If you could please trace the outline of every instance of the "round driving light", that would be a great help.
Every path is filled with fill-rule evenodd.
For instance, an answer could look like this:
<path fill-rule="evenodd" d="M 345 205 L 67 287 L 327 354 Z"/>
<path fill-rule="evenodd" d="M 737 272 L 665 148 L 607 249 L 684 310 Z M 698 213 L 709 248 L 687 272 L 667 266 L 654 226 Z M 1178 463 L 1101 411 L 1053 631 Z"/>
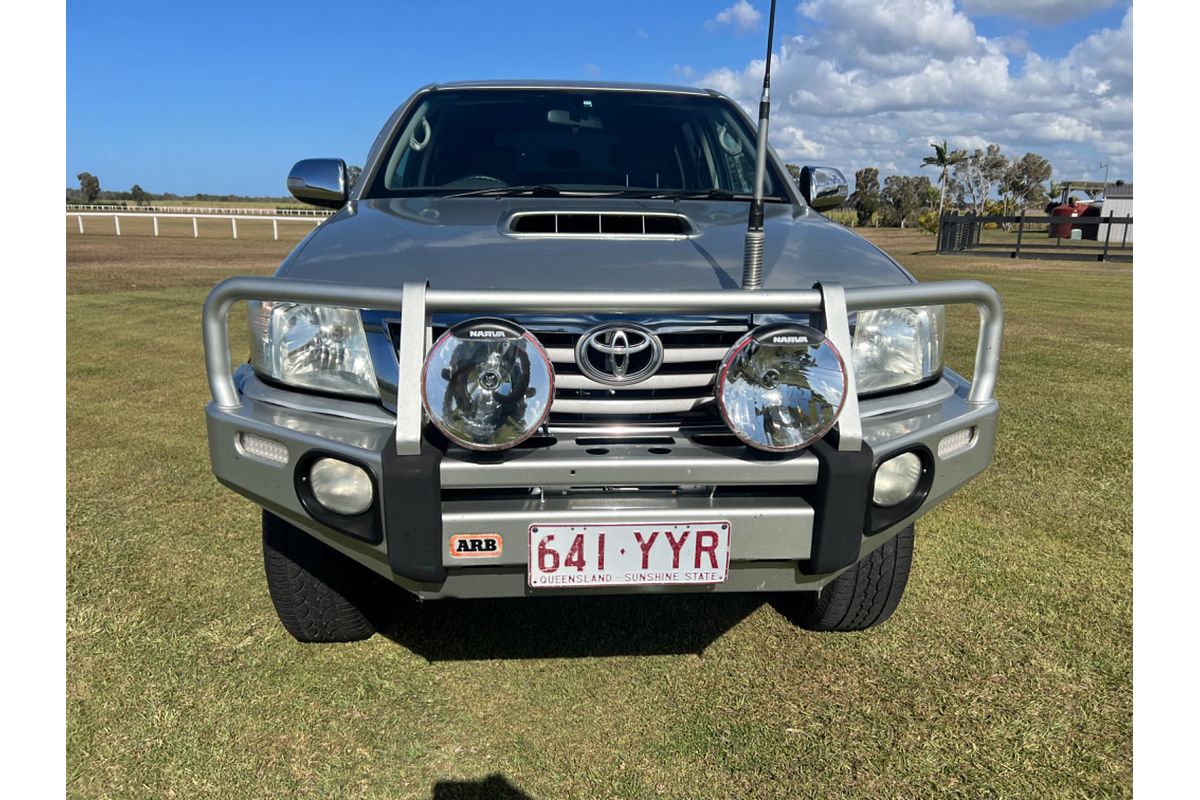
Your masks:
<path fill-rule="evenodd" d="M 923 470 L 921 459 L 916 453 L 908 452 L 892 458 L 880 465 L 876 472 L 874 484 L 873 500 L 876 505 L 883 507 L 895 506 L 912 496 L 919 484 Z"/>
<path fill-rule="evenodd" d="M 549 358 L 535 337 L 521 327 L 500 319 L 472 319 L 452 327 L 437 340 L 426 359 L 421 377 L 424 408 L 435 426 L 452 441 L 464 447 L 479 450 L 500 450 L 519 444 L 541 427 L 549 412 L 554 390 L 554 374 Z"/>
<path fill-rule="evenodd" d="M 831 429 L 842 409 L 846 391 L 846 374 L 842 357 L 822 332 L 806 326 L 783 324 L 764 326 L 746 335 L 730 350 L 720 369 L 716 395 L 721 414 L 729 428 L 746 444 L 765 451 L 781 452 L 801 449 L 824 435 Z"/>
<path fill-rule="evenodd" d="M 367 472 L 359 466 L 335 459 L 326 457 L 315 461 L 309 471 L 309 484 L 313 495 L 319 504 L 333 513 L 351 516 L 363 513 L 372 506 L 374 492 L 372 482 Z"/>

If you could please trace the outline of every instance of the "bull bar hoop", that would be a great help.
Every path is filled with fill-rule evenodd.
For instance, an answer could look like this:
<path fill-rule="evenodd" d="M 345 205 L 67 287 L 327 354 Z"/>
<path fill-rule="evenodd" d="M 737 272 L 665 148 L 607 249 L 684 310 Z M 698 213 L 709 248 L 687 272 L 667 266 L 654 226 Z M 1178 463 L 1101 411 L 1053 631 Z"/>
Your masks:
<path fill-rule="evenodd" d="M 233 380 L 228 331 L 228 315 L 233 303 L 243 300 L 307 303 L 400 312 L 401 326 L 397 356 L 400 375 L 418 375 L 424 362 L 432 314 L 447 312 L 496 314 L 597 312 L 614 313 L 821 313 L 826 333 L 841 352 L 851 353 L 848 312 L 907 306 L 971 304 L 977 308 L 980 322 L 973 376 L 967 402 L 975 406 L 991 403 L 997 378 L 1004 321 L 1001 299 L 993 288 L 977 280 L 955 280 L 883 287 L 845 289 L 836 283 L 822 283 L 809 290 L 741 290 L 668 292 L 469 290 L 430 289 L 427 282 L 406 282 L 401 289 L 353 286 L 321 281 L 240 276 L 229 278 L 216 285 L 204 303 L 202 320 L 206 370 L 214 405 L 225 412 L 238 409 L 242 404 Z M 396 442 L 397 455 L 419 454 L 422 434 L 422 406 L 416 380 L 398 386 Z M 861 426 L 852 361 L 847 359 L 847 402 L 838 421 L 839 450 L 857 451 L 861 444 Z"/>

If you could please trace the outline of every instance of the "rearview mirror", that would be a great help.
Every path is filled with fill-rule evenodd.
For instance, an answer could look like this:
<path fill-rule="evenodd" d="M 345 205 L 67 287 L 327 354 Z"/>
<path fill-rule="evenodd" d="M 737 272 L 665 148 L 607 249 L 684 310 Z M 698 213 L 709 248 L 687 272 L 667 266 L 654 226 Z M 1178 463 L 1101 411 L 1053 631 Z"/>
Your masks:
<path fill-rule="evenodd" d="M 290 171 L 287 182 L 289 192 L 297 199 L 303 202 L 323 207 L 340 208 L 347 202 L 349 187 L 346 163 L 340 159 L 305 159 L 296 163 Z"/>
<path fill-rule="evenodd" d="M 603 129 L 603 122 L 599 117 L 587 112 L 578 112 L 566 109 L 552 109 L 547 112 L 547 122 L 591 129 Z"/>
<path fill-rule="evenodd" d="M 818 211 L 832 209 L 842 204 L 848 198 L 848 184 L 842 173 L 835 168 L 806 166 L 801 171 L 799 182 L 800 192 L 810 207 Z"/>

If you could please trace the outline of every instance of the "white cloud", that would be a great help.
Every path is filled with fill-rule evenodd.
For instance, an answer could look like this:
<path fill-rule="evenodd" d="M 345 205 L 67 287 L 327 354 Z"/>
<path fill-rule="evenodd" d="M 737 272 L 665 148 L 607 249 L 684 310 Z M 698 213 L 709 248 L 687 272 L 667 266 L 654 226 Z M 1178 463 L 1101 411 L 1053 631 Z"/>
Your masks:
<path fill-rule="evenodd" d="M 1038 151 L 1054 162 L 1056 178 L 1093 176 L 1100 157 L 1113 163 L 1113 175 L 1132 178 L 1132 13 L 1128 12 L 1119 28 L 1100 30 L 1081 40 L 1063 58 L 1045 58 L 1032 51 L 1022 53 L 1012 40 L 981 37 L 969 17 L 947 0 L 807 0 L 798 7 L 802 35 L 791 34 L 780 26 L 772 67 L 773 103 L 771 141 L 784 159 L 799 162 L 818 159 L 851 172 L 865 166 L 878 166 L 884 172 L 918 173 L 921 158 L 930 153 L 928 141 L 947 139 L 952 146 L 972 149 L 997 142 L 1010 157 Z M 761 89 L 763 60 L 755 60 L 741 68 L 722 67 L 691 81 L 727 94 L 753 112 Z"/>
<path fill-rule="evenodd" d="M 774 146 L 784 148 L 791 152 L 795 153 L 800 157 L 821 158 L 824 152 L 824 147 L 808 138 L 803 130 L 792 125 L 788 125 L 777 131 L 774 137 Z"/>
<path fill-rule="evenodd" d="M 642 39 L 650 39 L 650 33 L 643 28 L 639 28 L 637 31 L 637 35 Z"/>
<path fill-rule="evenodd" d="M 827 33 L 813 47 L 813 52 L 836 62 L 865 66 L 878 71 L 903 71 L 918 59 L 936 58 L 944 60 L 980 53 L 982 46 L 973 24 L 966 15 L 955 10 L 952 0 L 836 0 L 808 0 L 797 8 L 804 17 L 825 23 Z"/>
<path fill-rule="evenodd" d="M 1116 4 L 1119 0 L 962 0 L 962 7 L 969 13 L 981 16 L 1009 16 L 1044 25 L 1056 25 L 1074 19 L 1083 17 Z"/>
<path fill-rule="evenodd" d="M 586 63 L 582 68 L 584 74 L 590 77 L 596 77 L 601 74 L 601 70 L 599 66 L 591 63 Z"/>
<path fill-rule="evenodd" d="M 976 135 L 953 135 L 948 137 L 948 146 L 952 149 L 963 149 L 969 152 L 977 149 L 984 150 L 990 142 L 984 137 Z M 934 141 L 931 139 L 930 144 Z"/>
<path fill-rule="evenodd" d="M 738 0 L 733 5 L 719 12 L 713 19 L 708 21 L 705 25 L 711 30 L 724 26 L 732 26 L 738 33 L 745 33 L 758 27 L 762 17 L 761 13 L 746 0 Z"/>

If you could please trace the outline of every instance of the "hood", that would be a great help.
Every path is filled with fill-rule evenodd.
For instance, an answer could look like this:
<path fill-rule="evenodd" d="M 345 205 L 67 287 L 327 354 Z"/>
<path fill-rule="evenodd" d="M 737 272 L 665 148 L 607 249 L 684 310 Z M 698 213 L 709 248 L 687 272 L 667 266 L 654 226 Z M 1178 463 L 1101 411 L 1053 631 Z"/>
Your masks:
<path fill-rule="evenodd" d="M 278 276 L 397 288 L 407 281 L 427 280 L 436 289 L 547 289 L 656 291 L 736 289 L 740 287 L 748 202 L 551 198 L 425 198 L 353 201 L 320 226 L 280 267 Z M 769 289 L 809 289 L 817 280 L 838 281 L 847 287 L 910 283 L 913 279 L 884 253 L 848 229 L 803 207 L 766 203 L 763 287 Z M 505 232 L 511 215 L 519 211 L 600 212 L 609 211 L 670 212 L 687 216 L 696 234 L 678 239 L 523 238 Z"/>

